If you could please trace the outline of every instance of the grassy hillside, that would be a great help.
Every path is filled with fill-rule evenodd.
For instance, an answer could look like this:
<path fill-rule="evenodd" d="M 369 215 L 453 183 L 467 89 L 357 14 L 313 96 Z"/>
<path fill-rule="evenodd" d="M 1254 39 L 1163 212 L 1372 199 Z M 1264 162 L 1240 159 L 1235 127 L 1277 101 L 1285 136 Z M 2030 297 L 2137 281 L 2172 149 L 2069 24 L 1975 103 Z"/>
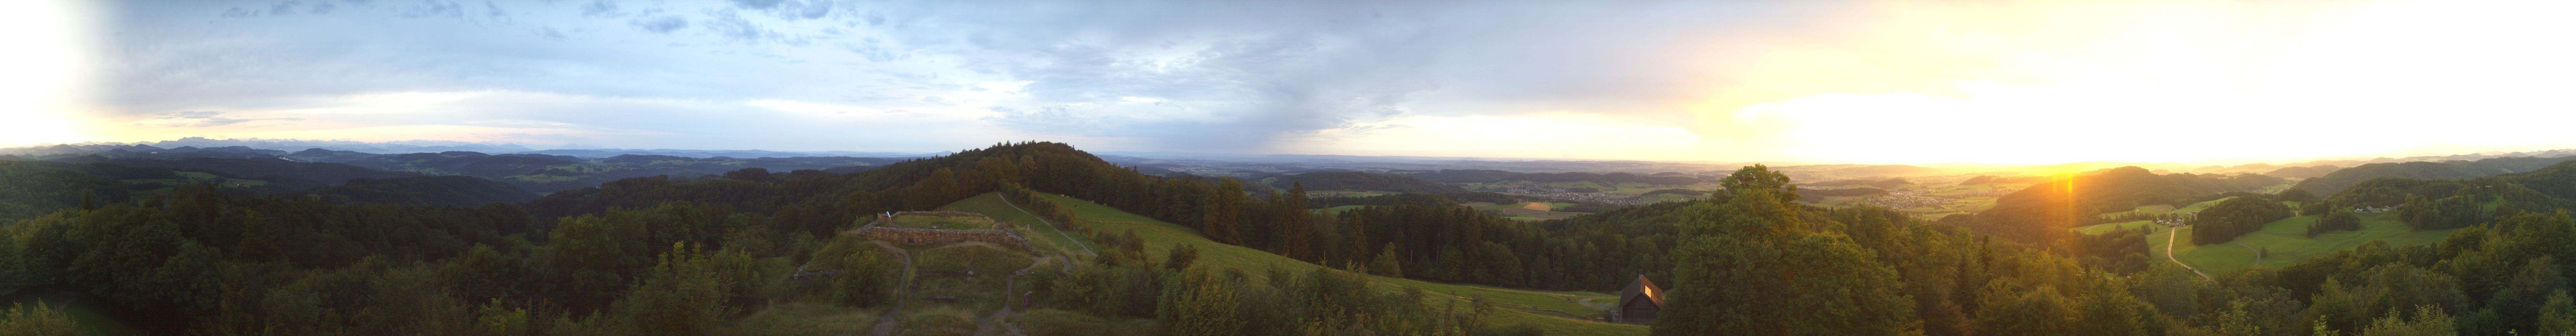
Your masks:
<path fill-rule="evenodd" d="M 2181 244 L 2172 250 L 2181 261 L 2214 275 L 2258 264 L 2258 252 L 2268 249 L 2270 254 L 2260 256 L 2259 265 L 2280 267 L 2311 257 L 2325 255 L 2375 240 L 2380 240 L 2398 246 L 2439 242 L 2456 229 L 2415 231 L 2398 221 L 2394 212 L 2361 213 L 2363 229 L 2358 231 L 2338 231 L 2311 238 L 2305 236 L 2306 227 L 2320 216 L 2298 216 L 2267 224 L 2259 231 L 2242 236 L 2231 242 L 2196 247 L 2188 241 L 2188 228 L 2160 232 L 2147 238 L 2153 258 L 2162 261 L 2168 236 L 2182 230 L 2187 236 L 2174 242 Z"/>
<path fill-rule="evenodd" d="M 1645 326 L 1596 322 L 1582 319 L 1601 311 L 1586 307 L 1586 303 L 1606 309 L 1615 299 L 1614 295 L 1585 292 L 1555 292 L 1432 283 L 1412 280 L 1371 276 L 1385 291 L 1399 291 L 1406 287 L 1419 288 L 1443 300 L 1463 300 L 1470 294 L 1482 294 L 1509 308 L 1499 315 L 1496 322 L 1503 325 L 1527 323 L 1537 326 L 1551 335 L 1643 335 L 1647 330 Z M 1255 270 L 1270 268 L 1305 269 L 1316 267 L 1312 264 L 1253 249 L 1211 241 L 1193 229 L 1156 220 L 1099 204 L 1058 195 L 1042 193 L 1038 195 L 1069 207 L 1079 217 L 1104 232 L 1123 232 L 1133 230 L 1143 238 L 1149 255 L 1162 255 L 1181 242 L 1198 246 L 1200 263 Z M 1008 223 L 1028 215 L 995 212 L 1018 212 L 1006 206 L 995 211 L 991 205 L 1001 201 L 997 194 L 988 194 L 945 206 L 943 210 L 979 212 Z"/>
<path fill-rule="evenodd" d="M 942 206 L 937 210 L 944 211 L 972 212 L 986 215 L 997 222 L 1012 224 L 1020 229 L 1022 234 L 1031 240 L 1032 246 L 1043 252 L 1086 260 L 1097 255 L 1104 247 L 1094 245 L 1089 241 L 1079 238 L 1079 234 L 1061 231 L 1053 226 L 1042 224 L 1039 219 L 1006 203 L 999 193 L 987 193 Z"/>
<path fill-rule="evenodd" d="M 2128 222 L 2110 223 L 2093 225 L 2074 228 L 2072 230 L 2082 234 L 2095 235 L 2109 232 L 2114 229 L 2132 229 L 2145 226 L 2154 225 L 2152 221 L 2132 221 Z"/>
<path fill-rule="evenodd" d="M 2118 212 L 2103 213 L 2096 215 L 2102 217 L 2111 217 L 2139 213 L 2153 215 L 2157 215 L 2198 212 L 2225 200 L 2236 198 L 2238 196 L 2230 196 L 2214 200 L 2200 202 L 2177 208 L 2171 205 L 2162 204 L 2138 206 L 2135 210 Z"/>

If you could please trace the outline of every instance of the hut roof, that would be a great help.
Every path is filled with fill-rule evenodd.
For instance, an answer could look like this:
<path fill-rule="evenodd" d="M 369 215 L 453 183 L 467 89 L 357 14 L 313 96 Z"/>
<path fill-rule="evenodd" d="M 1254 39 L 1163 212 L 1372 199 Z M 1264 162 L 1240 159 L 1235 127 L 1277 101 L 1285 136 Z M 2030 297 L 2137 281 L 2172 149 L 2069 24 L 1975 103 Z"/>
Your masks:
<path fill-rule="evenodd" d="M 1663 302 L 1662 295 L 1663 291 L 1643 275 L 1639 275 L 1634 282 L 1622 291 L 1620 298 L 1620 304 L 1624 306 L 1631 300 L 1642 295 L 1645 299 L 1650 301 L 1656 306 L 1660 307 Z"/>

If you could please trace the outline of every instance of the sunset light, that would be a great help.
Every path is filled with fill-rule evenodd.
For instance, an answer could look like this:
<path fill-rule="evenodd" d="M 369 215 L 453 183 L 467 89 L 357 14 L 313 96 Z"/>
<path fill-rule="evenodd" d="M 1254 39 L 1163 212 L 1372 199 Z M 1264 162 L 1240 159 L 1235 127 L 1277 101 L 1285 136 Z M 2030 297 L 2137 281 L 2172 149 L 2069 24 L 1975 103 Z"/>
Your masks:
<path fill-rule="evenodd" d="M 0 335 L 460 335 L 1445 336 L 2576 335 L 2576 145 L 2576 0 L 1589 0 L 1555 1 L 1190 0 L 20 0 L 0 13 L 0 88 L 0 299 Z"/>
<path fill-rule="evenodd" d="M 2543 130 L 2576 122 L 2576 104 L 2550 93 L 2575 91 L 2576 45 L 2553 43 L 2576 25 L 2553 15 L 2576 8 L 2568 2 L 2393 1 L 2365 2 L 2121 1 L 2104 2 L 2029 1 L 1965 3 L 1887 2 L 1845 15 L 1838 31 L 1775 37 L 1746 68 L 1759 69 L 1694 109 L 1703 121 L 1702 133 L 1757 127 L 1782 127 L 1793 141 L 1783 150 L 1796 157 L 1885 162 L 2051 163 L 2102 160 L 2151 161 L 2258 158 L 2282 155 L 2345 155 L 2389 151 L 2438 143 L 2484 146 L 2564 145 L 2572 141 Z M 1953 150 L 1948 141 L 1903 141 L 1923 137 L 1977 137 L 1969 134 L 1991 134 L 2014 150 Z M 2503 124 L 2424 115 L 2513 115 L 2522 122 Z M 2331 135 L 2395 132 L 2420 136 L 2308 140 Z M 2298 144 L 2297 148 L 2228 145 L 2242 142 Z M 2009 139 L 2082 139 L 2086 141 L 2002 140 Z"/>

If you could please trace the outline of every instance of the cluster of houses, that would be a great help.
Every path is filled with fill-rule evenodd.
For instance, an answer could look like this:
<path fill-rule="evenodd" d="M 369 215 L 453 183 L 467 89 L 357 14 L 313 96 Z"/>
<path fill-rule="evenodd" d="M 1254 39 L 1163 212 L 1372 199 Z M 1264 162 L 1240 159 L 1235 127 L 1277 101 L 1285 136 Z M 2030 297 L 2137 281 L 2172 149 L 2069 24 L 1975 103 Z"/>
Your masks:
<path fill-rule="evenodd" d="M 2178 213 L 2174 219 L 2160 219 L 2155 221 L 2156 224 L 2172 227 L 2186 225 L 2190 219 L 2196 218 L 2197 212 Z"/>
<path fill-rule="evenodd" d="M 1950 204 L 1952 200 L 1948 198 L 1942 198 L 1925 191 L 1892 191 L 1885 195 L 1871 198 L 1868 200 L 1878 206 L 1894 209 L 1899 209 L 1923 207 L 1930 207 Z"/>
<path fill-rule="evenodd" d="M 2397 210 L 2399 206 L 2387 206 L 2385 207 L 2364 207 L 2351 209 L 2355 212 L 2374 213 Z"/>

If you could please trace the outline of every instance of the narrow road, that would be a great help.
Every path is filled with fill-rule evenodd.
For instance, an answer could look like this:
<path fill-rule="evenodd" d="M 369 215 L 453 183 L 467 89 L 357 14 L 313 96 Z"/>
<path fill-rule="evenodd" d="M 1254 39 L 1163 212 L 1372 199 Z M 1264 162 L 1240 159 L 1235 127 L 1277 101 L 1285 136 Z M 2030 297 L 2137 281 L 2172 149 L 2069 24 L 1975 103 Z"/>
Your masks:
<path fill-rule="evenodd" d="M 2172 250 L 2176 242 L 2176 237 L 2180 235 L 2179 227 L 2168 231 L 2168 242 L 2166 254 L 2170 261 L 2187 269 L 2192 271 L 2207 280 L 2214 281 L 2214 279 L 2203 272 L 2185 263 L 2179 261 L 2174 255 Z"/>
<path fill-rule="evenodd" d="M 904 264 L 901 280 L 896 287 L 898 291 L 893 296 L 894 302 L 883 315 L 877 321 L 870 335 L 886 336 L 891 335 L 900 321 L 900 313 L 902 309 L 903 303 L 907 301 L 905 294 L 910 292 L 911 281 L 913 269 L 913 262 L 907 251 L 883 241 L 870 241 L 896 254 Z"/>

